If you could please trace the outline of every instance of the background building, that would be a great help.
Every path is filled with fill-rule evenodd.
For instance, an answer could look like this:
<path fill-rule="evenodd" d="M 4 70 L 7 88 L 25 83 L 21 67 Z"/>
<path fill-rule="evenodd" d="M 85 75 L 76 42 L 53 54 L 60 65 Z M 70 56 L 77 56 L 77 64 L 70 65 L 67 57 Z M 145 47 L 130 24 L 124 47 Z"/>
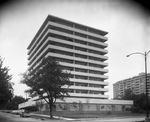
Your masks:
<path fill-rule="evenodd" d="M 125 90 L 127 89 L 131 89 L 133 92 L 133 93 L 137 95 L 138 94 L 146 93 L 145 82 L 145 73 L 141 73 L 137 76 L 135 76 L 131 78 L 126 79 L 119 81 L 114 84 L 113 83 L 113 88 L 114 98 L 120 98 L 120 96 L 124 95 Z M 147 82 L 148 80 L 148 85 L 150 86 L 150 77 L 150 73 L 147 74 L 148 79 Z M 149 91 L 148 89 L 148 93 L 150 96 L 150 87 L 149 87 L 148 86 Z"/>
<path fill-rule="evenodd" d="M 29 56 L 28 59 L 29 70 L 36 69 L 34 68 L 39 68 L 39 64 L 42 60 L 44 58 L 49 56 L 55 58 L 58 62 L 59 60 L 60 65 L 64 67 L 65 70 L 69 71 L 72 75 L 70 79 L 72 83 L 68 90 L 70 95 L 69 97 L 76 98 L 83 98 L 104 99 L 108 99 L 109 96 L 104 93 L 109 91 L 104 87 L 108 85 L 108 84 L 109 83 L 104 81 L 108 78 L 108 76 L 104 74 L 108 72 L 108 70 L 104 68 L 108 66 L 108 64 L 104 61 L 107 61 L 109 57 L 105 56 L 108 52 L 106 48 L 107 48 L 108 44 L 106 43 L 107 39 L 108 38 L 104 36 L 109 32 L 107 32 L 83 25 L 73 22 L 59 18 L 54 16 L 48 15 L 48 16 L 35 36 L 29 45 L 27 49 L 29 50 L 28 53 Z"/>

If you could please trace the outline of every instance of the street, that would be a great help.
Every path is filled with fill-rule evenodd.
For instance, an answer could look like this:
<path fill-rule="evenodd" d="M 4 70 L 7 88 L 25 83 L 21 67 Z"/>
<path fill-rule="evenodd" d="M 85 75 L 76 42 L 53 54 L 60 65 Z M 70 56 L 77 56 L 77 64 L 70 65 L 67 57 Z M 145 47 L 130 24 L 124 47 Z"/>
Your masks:
<path fill-rule="evenodd" d="M 18 115 L 15 115 L 13 114 L 0 112 L 0 122 L 43 122 L 43 120 L 32 118 L 23 118 Z M 53 122 L 52 120 L 51 122 Z"/>
<path fill-rule="evenodd" d="M 15 115 L 13 114 L 0 112 L 0 122 L 38 122 L 34 119 L 30 118 L 22 118 L 18 115 Z"/>
<path fill-rule="evenodd" d="M 23 118 L 18 115 L 15 115 L 13 114 L 0 112 L 0 122 L 64 122 L 68 121 L 77 122 L 75 121 L 86 122 L 90 121 L 97 122 L 139 122 L 145 120 L 145 117 L 143 116 L 132 116 L 128 117 L 130 116 L 126 117 L 128 116 L 124 117 L 126 116 L 122 117 L 115 117 L 99 118 L 93 118 L 77 119 L 71 120 L 63 118 L 59 119 L 61 120 L 56 119 L 56 120 L 45 119 L 43 120 L 39 118 L 37 118 L 39 119 L 30 117 L 28 118 Z"/>

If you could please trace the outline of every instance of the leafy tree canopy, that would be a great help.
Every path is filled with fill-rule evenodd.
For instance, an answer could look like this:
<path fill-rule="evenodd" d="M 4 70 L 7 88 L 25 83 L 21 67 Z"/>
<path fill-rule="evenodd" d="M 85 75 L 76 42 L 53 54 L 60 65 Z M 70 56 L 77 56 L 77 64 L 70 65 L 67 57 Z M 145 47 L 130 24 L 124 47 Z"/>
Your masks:
<path fill-rule="evenodd" d="M 126 89 L 123 96 L 122 95 L 122 99 L 127 100 L 133 100 L 134 94 L 132 90 L 130 89 Z"/>
<path fill-rule="evenodd" d="M 3 64 L 3 60 L 0 56 L 0 107 L 3 108 L 8 101 L 12 98 L 13 94 L 13 88 L 12 87 L 13 83 L 10 82 L 10 81 L 12 77 L 12 76 L 8 74 L 9 70 L 8 67 L 4 67 Z"/>
<path fill-rule="evenodd" d="M 21 96 L 15 96 L 11 99 L 12 100 L 7 103 L 6 109 L 11 110 L 17 110 L 18 109 L 18 105 L 21 103 L 25 102 L 25 98 L 24 98 Z"/>
<path fill-rule="evenodd" d="M 130 89 L 126 89 L 124 95 L 120 98 L 123 100 L 133 100 L 134 102 L 134 107 L 135 107 L 137 112 L 141 110 L 146 110 L 147 109 L 146 98 L 146 94 L 142 93 L 143 94 L 134 94 L 132 90 Z M 148 98 L 149 100 L 150 101 L 150 97 Z M 149 108 L 150 106 L 150 102 L 149 103 Z"/>
<path fill-rule="evenodd" d="M 53 106 L 57 98 L 59 98 L 63 99 L 66 94 L 67 96 L 67 90 L 62 87 L 67 86 L 71 85 L 70 84 L 70 82 L 69 77 L 70 73 L 64 72 L 62 68 L 59 64 L 58 62 L 53 59 L 49 57 L 44 59 L 43 59 L 39 66 L 40 67 L 32 70 L 33 71 L 28 71 L 22 75 L 23 77 L 21 81 L 21 83 L 25 84 L 31 88 L 27 90 L 32 96 L 36 95 L 40 95 L 38 96 L 43 99 L 49 104 L 50 108 L 50 112 L 52 112 L 52 106 Z M 51 119 L 52 117 L 52 113 L 51 114 Z"/>

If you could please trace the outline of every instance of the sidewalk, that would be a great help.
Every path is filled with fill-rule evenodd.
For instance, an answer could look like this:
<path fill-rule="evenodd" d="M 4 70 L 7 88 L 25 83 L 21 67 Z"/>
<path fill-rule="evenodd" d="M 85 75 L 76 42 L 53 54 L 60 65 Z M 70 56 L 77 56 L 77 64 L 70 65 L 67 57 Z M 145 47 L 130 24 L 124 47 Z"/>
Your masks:
<path fill-rule="evenodd" d="M 31 113 L 31 117 L 39 118 L 44 119 L 50 119 L 50 116 L 49 115 L 45 115 L 39 114 Z M 71 121 L 76 120 L 78 119 L 68 118 L 62 117 L 54 116 L 53 115 L 54 119 L 59 120 L 73 120 Z"/>
<path fill-rule="evenodd" d="M 94 118 L 92 119 L 91 117 L 92 121 L 94 120 L 100 122 L 144 122 L 145 118 L 145 115 L 141 114 L 132 114 L 130 115 L 113 115 L 105 116 L 98 118 Z M 88 121 L 91 119 L 87 118 L 82 118 L 79 120 L 83 120 Z"/>
<path fill-rule="evenodd" d="M 144 122 L 145 118 L 144 116 L 110 116 L 106 117 L 94 118 L 85 118 L 75 119 L 62 117 L 54 116 L 55 119 L 50 120 L 50 119 L 49 115 L 33 114 L 31 114 L 31 117 L 38 119 L 44 120 L 46 122 L 50 122 L 48 121 L 55 122 L 59 122 L 74 121 L 89 122 L 91 121 L 96 122 Z"/>
<path fill-rule="evenodd" d="M 51 121 L 55 121 L 53 122 L 58 121 L 56 122 L 60 121 L 64 121 L 62 120 L 67 121 L 79 121 L 83 122 L 90 121 L 94 121 L 98 122 L 96 121 L 103 122 L 121 122 L 119 121 L 124 122 L 143 122 L 144 119 L 145 121 L 145 116 L 140 114 L 130 114 L 132 115 L 123 116 L 113 115 L 105 116 L 97 118 L 78 118 L 76 119 L 63 117 L 53 116 L 55 118 Z M 39 114 L 31 113 L 31 117 L 43 120 L 49 120 L 50 118 L 50 116 L 48 115 Z"/>

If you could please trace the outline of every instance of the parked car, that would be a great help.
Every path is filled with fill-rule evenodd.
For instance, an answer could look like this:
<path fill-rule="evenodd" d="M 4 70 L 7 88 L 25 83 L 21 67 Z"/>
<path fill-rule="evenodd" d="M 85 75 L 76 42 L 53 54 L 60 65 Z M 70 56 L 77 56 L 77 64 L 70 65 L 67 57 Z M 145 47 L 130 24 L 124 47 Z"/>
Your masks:
<path fill-rule="evenodd" d="M 9 110 L 4 111 L 7 113 L 11 113 L 13 111 Z"/>
<path fill-rule="evenodd" d="M 11 110 L 13 111 L 10 113 L 15 114 L 18 112 L 16 110 Z"/>
<path fill-rule="evenodd" d="M 12 110 L 11 114 L 12 112 L 12 114 L 21 115 L 19 114 L 25 111 L 23 109 L 20 109 L 16 110 Z"/>
<path fill-rule="evenodd" d="M 20 113 L 20 117 L 30 117 L 30 113 L 27 111 L 22 112 Z"/>

